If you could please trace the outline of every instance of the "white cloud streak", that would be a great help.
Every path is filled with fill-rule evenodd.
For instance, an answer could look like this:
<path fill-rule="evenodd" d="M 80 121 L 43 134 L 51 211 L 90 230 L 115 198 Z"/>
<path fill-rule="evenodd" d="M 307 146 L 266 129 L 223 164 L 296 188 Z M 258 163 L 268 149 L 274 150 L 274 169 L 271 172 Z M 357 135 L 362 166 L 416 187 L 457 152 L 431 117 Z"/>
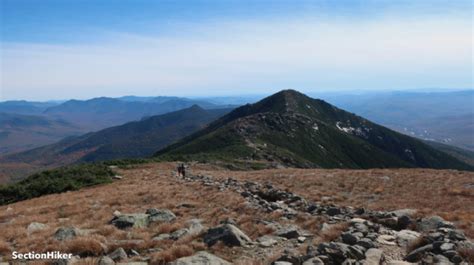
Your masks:
<path fill-rule="evenodd" d="M 106 33 L 103 42 L 91 44 L 46 45 L 22 43 L 2 43 L 2 92 L 1 99 L 26 98 L 30 99 L 83 98 L 105 95 L 116 96 L 127 94 L 148 95 L 184 95 L 257 93 L 273 91 L 290 87 L 307 91 L 347 89 L 376 89 L 438 87 L 472 87 L 472 26 L 469 21 L 454 18 L 447 20 L 427 19 L 402 21 L 390 18 L 374 21 L 328 22 L 301 18 L 281 22 L 271 21 L 240 21 L 217 24 L 178 26 L 173 35 L 143 36 L 124 33 Z"/>

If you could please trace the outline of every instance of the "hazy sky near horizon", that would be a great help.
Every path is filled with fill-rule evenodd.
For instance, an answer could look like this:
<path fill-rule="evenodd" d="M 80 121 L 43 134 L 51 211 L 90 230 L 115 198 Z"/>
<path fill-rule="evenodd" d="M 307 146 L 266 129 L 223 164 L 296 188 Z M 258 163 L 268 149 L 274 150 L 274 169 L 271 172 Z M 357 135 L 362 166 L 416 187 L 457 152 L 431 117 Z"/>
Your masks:
<path fill-rule="evenodd" d="M 18 99 L 39 100 L 131 95 L 150 96 L 165 95 L 194 96 L 254 94 L 264 94 L 291 87 L 305 92 L 349 90 L 374 90 L 440 88 L 464 89 L 473 87 L 473 3 L 469 0 L 374 0 L 254 1 L 240 0 L 202 1 L 88 0 L 67 1 L 61 0 L 0 0 L 1 32 L 0 48 L 1 74 L 0 100 Z"/>

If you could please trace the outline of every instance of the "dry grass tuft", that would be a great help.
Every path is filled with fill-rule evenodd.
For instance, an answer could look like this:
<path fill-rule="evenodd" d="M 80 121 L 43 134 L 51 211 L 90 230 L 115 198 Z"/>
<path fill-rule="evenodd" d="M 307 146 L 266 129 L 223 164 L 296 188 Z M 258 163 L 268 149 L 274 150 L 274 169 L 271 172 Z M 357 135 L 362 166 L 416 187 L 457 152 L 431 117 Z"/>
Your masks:
<path fill-rule="evenodd" d="M 325 242 L 333 241 L 337 239 L 337 238 L 341 236 L 341 234 L 349 228 L 349 223 L 345 222 L 344 223 L 340 223 L 336 224 L 330 226 L 330 228 L 320 233 L 320 235 L 321 239 Z"/>
<path fill-rule="evenodd" d="M 3 255 L 9 255 L 11 254 L 11 250 L 12 250 L 10 246 L 7 242 L 1 241 L 0 242 L 0 254 Z"/>
<path fill-rule="evenodd" d="M 407 253 L 409 253 L 416 249 L 417 249 L 430 243 L 423 235 L 415 240 L 410 242 L 407 247 Z"/>
<path fill-rule="evenodd" d="M 162 265 L 175 260 L 179 258 L 193 255 L 194 251 L 190 246 L 184 245 L 176 245 L 161 252 L 159 252 L 153 255 L 151 260 L 151 264 L 160 265 Z"/>
<path fill-rule="evenodd" d="M 468 264 L 474 264 L 474 248 L 465 247 L 462 247 L 458 248 L 458 251 L 461 256 L 464 260 L 468 262 Z"/>
<path fill-rule="evenodd" d="M 85 237 L 78 237 L 66 242 L 64 249 L 64 253 L 73 253 L 74 255 L 78 255 L 82 257 L 93 256 L 97 256 L 103 254 L 107 252 L 106 246 L 98 240 L 98 238 L 94 236 L 87 236 Z"/>

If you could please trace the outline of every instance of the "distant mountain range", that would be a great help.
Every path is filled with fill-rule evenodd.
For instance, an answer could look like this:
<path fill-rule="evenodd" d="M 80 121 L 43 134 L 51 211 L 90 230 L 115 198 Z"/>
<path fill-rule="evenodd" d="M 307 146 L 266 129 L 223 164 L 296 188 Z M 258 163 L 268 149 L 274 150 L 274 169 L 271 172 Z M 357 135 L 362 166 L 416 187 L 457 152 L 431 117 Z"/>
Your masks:
<path fill-rule="evenodd" d="M 18 101 L 10 102 L 0 102 L 0 118 L 0 154 L 11 153 L 0 157 L 0 182 L 23 177 L 40 169 L 75 163 L 127 158 L 148 157 L 163 147 L 167 147 L 157 153 L 160 159 L 193 160 L 207 161 L 216 159 L 257 163 L 273 166 L 322 167 L 328 168 L 419 167 L 471 169 L 467 164 L 474 165 L 474 152 L 431 141 L 420 141 L 393 131 L 331 105 L 325 101 L 313 99 L 295 91 L 286 90 L 251 105 L 247 104 L 216 120 L 234 106 L 224 103 L 239 103 L 239 97 L 201 99 L 197 100 L 175 97 L 143 97 L 129 96 L 118 98 L 97 98 L 83 101 L 75 100 L 43 103 Z M 434 132 L 464 136 L 455 138 L 466 146 L 473 142 L 471 112 L 469 102 L 474 94 L 466 91 L 446 93 L 445 98 L 451 99 L 459 104 L 442 104 L 446 99 L 436 93 L 423 97 L 415 93 L 392 93 L 353 96 L 351 101 L 349 95 L 327 97 L 339 105 L 346 105 L 357 113 L 365 113 L 376 120 L 391 124 L 391 128 L 397 128 L 397 124 L 430 125 Z M 452 118 L 439 118 L 443 115 L 453 115 Z M 212 121 L 210 127 L 203 128 Z M 163 112 L 168 114 L 154 115 Z"/>
<path fill-rule="evenodd" d="M 44 111 L 44 115 L 65 119 L 74 123 L 79 124 L 92 130 L 96 130 L 125 123 L 126 122 L 137 120 L 150 116 L 162 114 L 190 107 L 193 105 L 198 105 L 207 109 L 224 108 L 230 106 L 221 106 L 207 102 L 188 99 L 184 98 L 166 97 L 149 98 L 148 100 L 138 100 L 138 98 L 127 97 L 120 99 L 102 97 L 84 101 L 72 100 L 65 102 L 57 106 L 50 107 Z"/>
<path fill-rule="evenodd" d="M 45 116 L 29 115 L 10 113 L 0 113 L 0 154 L 5 153 L 17 152 L 56 142 L 65 137 L 79 134 L 84 132 L 81 129 L 70 123 L 64 120 L 58 119 L 53 119 Z"/>
<path fill-rule="evenodd" d="M 435 141 L 467 149 L 474 151 L 474 90 L 466 90 L 464 91 L 434 92 L 410 92 L 406 91 L 394 92 L 369 92 L 357 94 L 316 94 L 332 104 L 395 130 L 421 139 Z"/>
<path fill-rule="evenodd" d="M 269 161 L 286 166 L 336 168 L 370 168 L 403 167 L 449 168 L 473 170 L 473 167 L 431 147 L 419 140 L 396 132 L 329 104 L 324 101 L 310 98 L 294 90 L 285 90 L 253 104 L 249 104 L 238 108 L 214 122 L 204 129 L 154 154 L 164 159 L 203 160 L 213 160 Z"/>
<path fill-rule="evenodd" d="M 53 143 L 70 136 L 78 136 L 89 132 L 123 124 L 127 122 L 140 120 L 152 116 L 166 113 L 198 105 L 206 109 L 218 109 L 234 107 L 226 104 L 221 105 L 208 102 L 204 100 L 197 100 L 175 97 L 139 97 L 129 96 L 120 98 L 96 98 L 88 100 L 72 100 L 60 102 L 42 102 L 12 101 L 0 102 L 0 155 L 9 153 L 13 153 Z"/>
<path fill-rule="evenodd" d="M 41 169 L 54 167 L 81 162 L 90 162 L 115 159 L 148 157 L 158 150 L 202 128 L 208 123 L 230 111 L 230 109 L 220 109 L 206 110 L 194 104 L 189 108 L 174 112 L 150 117 L 140 121 L 132 122 L 76 137 L 69 137 L 57 143 L 6 156 L 0 158 L 0 168 L 7 168 L 10 172 L 3 172 L 4 176 L 22 177 L 29 173 Z"/>

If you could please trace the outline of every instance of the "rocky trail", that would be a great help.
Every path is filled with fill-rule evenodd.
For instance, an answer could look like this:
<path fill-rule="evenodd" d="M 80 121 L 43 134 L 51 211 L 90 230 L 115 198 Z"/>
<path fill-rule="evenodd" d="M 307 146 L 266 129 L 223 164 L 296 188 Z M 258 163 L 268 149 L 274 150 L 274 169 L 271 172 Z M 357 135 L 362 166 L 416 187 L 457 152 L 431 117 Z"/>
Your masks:
<path fill-rule="evenodd" d="M 233 243 L 229 241 L 225 233 L 241 232 L 230 222 L 228 231 L 223 227 L 220 234 L 216 232 L 214 240 L 223 240 L 226 244 L 242 246 L 248 244 L 269 249 L 283 239 L 286 243 L 282 244 L 286 248 L 284 254 L 272 263 L 278 265 L 301 264 L 407 264 L 411 263 L 432 264 L 454 264 L 467 263 L 462 256 L 466 252 L 473 249 L 474 244 L 464 236 L 462 231 L 455 229 L 454 225 L 437 216 L 414 219 L 415 210 L 405 209 L 390 212 L 378 211 L 371 211 L 363 208 L 341 207 L 311 202 L 291 192 L 277 189 L 270 183 L 263 184 L 250 181 L 241 181 L 231 178 L 223 180 L 214 179 L 210 176 L 197 175 L 179 178 L 180 182 L 199 182 L 203 185 L 215 187 L 221 191 L 226 190 L 236 192 L 245 198 L 251 206 L 267 212 L 281 212 L 281 218 L 290 220 L 296 216 L 298 212 L 325 218 L 326 222 L 322 224 L 321 231 L 304 231 L 296 225 L 282 225 L 278 223 L 266 223 L 275 230 L 274 235 L 258 238 L 256 244 L 248 241 L 240 239 Z M 296 254 L 294 247 L 306 241 L 311 241 L 317 234 L 321 234 L 339 224 L 344 224 L 345 229 L 335 240 L 314 245 L 309 244 L 305 254 Z M 204 237 L 205 243 L 207 237 L 211 230 Z"/>

